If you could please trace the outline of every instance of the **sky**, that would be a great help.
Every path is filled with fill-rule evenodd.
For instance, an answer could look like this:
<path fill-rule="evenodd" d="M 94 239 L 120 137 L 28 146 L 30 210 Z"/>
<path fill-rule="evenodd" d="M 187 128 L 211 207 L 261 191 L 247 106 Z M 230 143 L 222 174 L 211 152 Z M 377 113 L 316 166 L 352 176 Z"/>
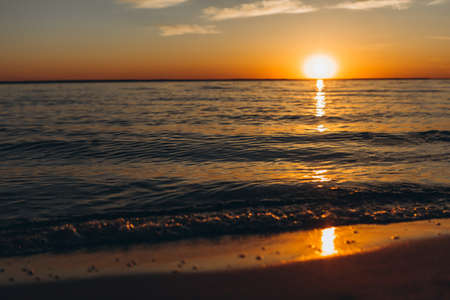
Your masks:
<path fill-rule="evenodd" d="M 166 79 L 303 78 L 302 63 L 309 55 L 320 53 L 332 56 L 340 66 L 336 78 L 450 78 L 450 0 L 264 0 L 13 0 L 0 0 L 0 81 L 131 79 Z"/>

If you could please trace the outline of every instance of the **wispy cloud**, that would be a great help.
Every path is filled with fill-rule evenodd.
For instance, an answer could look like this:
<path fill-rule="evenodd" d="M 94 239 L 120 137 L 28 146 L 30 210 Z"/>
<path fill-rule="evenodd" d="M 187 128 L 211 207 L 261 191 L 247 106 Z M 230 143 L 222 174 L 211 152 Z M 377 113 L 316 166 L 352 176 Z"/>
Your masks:
<path fill-rule="evenodd" d="M 129 3 L 133 5 L 137 8 L 146 8 L 155 9 L 164 8 L 177 5 L 187 1 L 189 0 L 119 0 L 120 2 Z"/>
<path fill-rule="evenodd" d="M 426 38 L 437 40 L 443 40 L 450 41 L 450 36 L 430 36 Z"/>
<path fill-rule="evenodd" d="M 412 1 L 413 0 L 362 0 L 358 1 L 349 1 L 343 2 L 329 8 L 349 9 L 352 10 L 367 10 L 371 9 L 387 7 L 391 7 L 397 9 L 404 9 L 408 8 Z"/>
<path fill-rule="evenodd" d="M 190 34 L 215 34 L 219 33 L 219 32 L 214 25 L 207 25 L 203 26 L 194 24 L 193 25 L 185 24 L 182 24 L 178 25 L 171 25 L 161 26 L 159 27 L 161 36 L 172 36 Z"/>
<path fill-rule="evenodd" d="M 442 4 L 448 1 L 445 0 L 434 0 L 430 1 L 427 5 L 432 6 Z"/>
<path fill-rule="evenodd" d="M 311 12 L 316 10 L 314 7 L 304 4 L 300 1 L 296 0 L 264 0 L 256 2 L 247 3 L 228 8 L 209 7 L 203 10 L 204 15 L 210 19 L 215 21 L 231 19 L 264 16 L 278 14 L 298 14 Z"/>

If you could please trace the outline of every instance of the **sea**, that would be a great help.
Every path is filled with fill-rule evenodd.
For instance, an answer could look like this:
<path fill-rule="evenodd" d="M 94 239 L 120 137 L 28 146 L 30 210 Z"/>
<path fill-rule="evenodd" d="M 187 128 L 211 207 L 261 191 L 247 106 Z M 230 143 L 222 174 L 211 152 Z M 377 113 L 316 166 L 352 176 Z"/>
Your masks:
<path fill-rule="evenodd" d="M 0 84 L 0 257 L 148 243 L 194 238 L 213 238 L 225 235 L 262 234 L 351 224 L 377 224 L 450 217 L 450 80 L 272 80 L 79 82 Z"/>

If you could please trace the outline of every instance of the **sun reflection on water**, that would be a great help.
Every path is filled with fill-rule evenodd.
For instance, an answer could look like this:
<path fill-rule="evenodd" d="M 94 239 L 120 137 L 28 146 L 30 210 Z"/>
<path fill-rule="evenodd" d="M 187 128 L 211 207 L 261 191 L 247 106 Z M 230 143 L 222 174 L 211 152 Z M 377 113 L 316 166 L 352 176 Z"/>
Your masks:
<path fill-rule="evenodd" d="M 327 130 L 329 129 L 327 128 L 322 124 L 321 124 L 317 126 L 316 130 L 320 132 L 321 133 L 326 131 Z"/>
<path fill-rule="evenodd" d="M 327 228 L 322 230 L 322 235 L 321 239 L 322 243 L 321 254 L 323 256 L 329 256 L 338 253 L 338 252 L 335 248 L 335 244 L 334 242 L 336 237 L 335 232 L 336 227 L 330 227 L 332 228 Z"/>
<path fill-rule="evenodd" d="M 317 117 L 321 117 L 325 115 L 325 110 L 324 110 L 326 105 L 325 98 L 325 93 L 323 92 L 317 92 L 316 97 L 315 95 L 316 105 L 316 115 Z"/>
<path fill-rule="evenodd" d="M 324 86 L 325 88 L 324 81 L 320 79 L 319 79 L 316 84 L 317 88 L 317 92 L 315 97 L 316 103 L 316 109 L 315 116 L 320 118 L 321 116 L 322 118 L 325 114 L 326 100 L 325 92 L 323 92 Z M 323 124 L 319 124 L 321 125 L 318 125 L 316 130 L 320 132 L 321 133 L 326 131 L 327 129 Z"/>
<path fill-rule="evenodd" d="M 312 176 L 313 179 L 315 179 L 320 182 L 327 182 L 332 180 L 326 177 L 326 172 L 327 174 L 328 170 L 316 170 L 314 171 L 313 171 L 315 175 Z"/>
<path fill-rule="evenodd" d="M 324 81 L 322 79 L 318 79 L 316 85 L 319 92 L 321 92 L 323 90 L 324 86 Z"/>

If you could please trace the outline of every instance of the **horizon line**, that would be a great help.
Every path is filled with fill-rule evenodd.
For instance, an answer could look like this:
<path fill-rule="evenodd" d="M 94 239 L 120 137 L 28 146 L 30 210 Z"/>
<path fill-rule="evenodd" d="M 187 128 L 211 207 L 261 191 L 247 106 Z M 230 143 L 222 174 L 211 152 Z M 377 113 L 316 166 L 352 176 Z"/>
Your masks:
<path fill-rule="evenodd" d="M 158 79 L 79 79 L 45 80 L 22 80 L 0 81 L 0 84 L 42 84 L 65 83 L 103 83 L 126 82 L 197 82 L 208 81 L 212 82 L 217 81 L 312 81 L 320 79 L 306 78 L 217 78 L 201 79 L 177 78 L 173 79 L 165 78 L 160 78 Z M 321 79 L 324 80 L 449 80 L 450 77 L 387 77 L 371 78 L 360 77 L 356 78 L 333 78 Z"/>

